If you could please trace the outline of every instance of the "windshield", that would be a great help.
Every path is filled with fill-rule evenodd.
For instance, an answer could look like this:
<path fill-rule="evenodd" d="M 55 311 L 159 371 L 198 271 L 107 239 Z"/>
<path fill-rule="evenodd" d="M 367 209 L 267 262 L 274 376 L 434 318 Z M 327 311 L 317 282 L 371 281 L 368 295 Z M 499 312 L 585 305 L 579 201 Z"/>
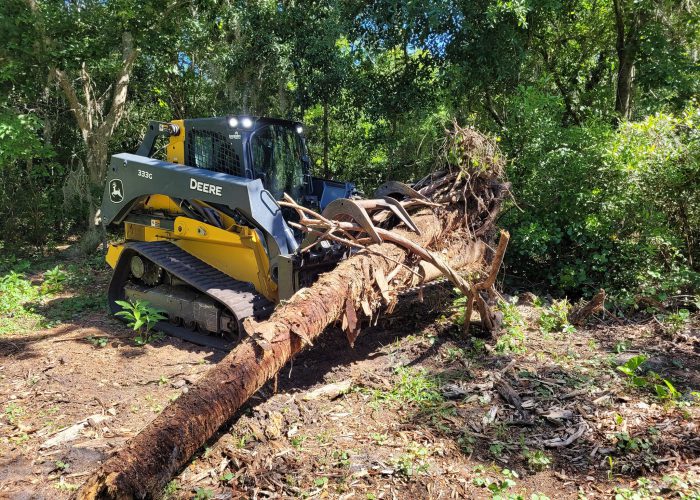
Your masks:
<path fill-rule="evenodd" d="M 280 200 L 285 192 L 297 201 L 303 194 L 303 183 L 304 179 L 302 157 L 304 153 L 304 148 L 301 138 L 293 129 L 280 125 L 270 125 L 255 132 L 252 138 L 251 142 L 255 175 L 262 178 L 266 188 L 271 192 L 276 199 Z"/>

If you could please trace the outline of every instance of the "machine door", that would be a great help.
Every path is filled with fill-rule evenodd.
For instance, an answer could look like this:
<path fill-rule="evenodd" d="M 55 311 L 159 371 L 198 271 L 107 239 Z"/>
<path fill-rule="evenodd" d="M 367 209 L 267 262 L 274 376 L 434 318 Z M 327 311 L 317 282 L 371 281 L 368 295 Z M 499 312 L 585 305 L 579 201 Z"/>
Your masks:
<path fill-rule="evenodd" d="M 262 180 L 267 190 L 271 192 L 276 199 L 280 200 L 285 192 L 296 200 L 300 200 L 307 190 L 304 165 L 304 160 L 306 156 L 305 147 L 300 136 L 291 127 L 275 124 L 270 124 L 254 132 L 250 141 L 250 145 L 252 153 L 254 176 Z"/>
<path fill-rule="evenodd" d="M 242 177 L 247 177 L 247 173 L 241 164 L 240 158 L 232 142 L 228 140 L 224 134 L 211 130 L 194 128 L 187 131 L 186 140 L 186 164 L 190 166 L 225 173 L 231 175 Z"/>

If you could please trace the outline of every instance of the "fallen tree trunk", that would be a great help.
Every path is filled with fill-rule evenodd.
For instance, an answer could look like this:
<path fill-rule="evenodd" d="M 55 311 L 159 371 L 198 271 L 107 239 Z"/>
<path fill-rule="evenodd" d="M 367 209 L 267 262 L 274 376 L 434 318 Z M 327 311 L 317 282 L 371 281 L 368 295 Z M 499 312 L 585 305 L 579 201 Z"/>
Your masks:
<path fill-rule="evenodd" d="M 159 496 L 165 484 L 190 458 L 251 396 L 276 375 L 291 358 L 314 340 L 331 324 L 341 320 L 351 345 L 359 332 L 358 312 L 370 317 L 382 309 L 391 308 L 398 292 L 416 285 L 416 275 L 436 276 L 434 266 L 423 266 L 413 253 L 394 243 L 373 244 L 339 264 L 336 269 L 324 274 L 310 287 L 299 291 L 265 322 L 246 321 L 245 328 L 249 336 L 193 387 L 167 408 L 121 450 L 105 462 L 76 493 L 77 498 L 139 498 Z M 488 261 L 495 254 L 484 239 L 475 238 L 475 234 L 487 235 L 495 217 L 491 212 L 498 211 L 505 187 L 491 178 L 475 175 L 461 181 L 458 173 L 446 187 L 434 190 L 452 202 L 443 208 L 421 207 L 412 216 L 420 234 L 401 229 L 393 230 L 399 240 L 408 240 L 437 256 L 451 268 L 461 270 L 467 283 L 474 284 L 490 280 Z M 476 196 L 473 181 L 481 182 Z M 479 202 L 468 195 L 467 187 Z"/>
<path fill-rule="evenodd" d="M 358 255 L 341 263 L 335 271 L 323 275 L 312 287 L 300 291 L 283 307 L 279 308 L 268 321 L 261 323 L 248 322 L 246 328 L 251 335 L 229 354 L 194 387 L 167 408 L 123 449 L 107 461 L 77 492 L 77 498 L 139 498 L 157 496 L 168 481 L 190 458 L 246 401 L 281 369 L 306 343 L 310 343 L 338 318 L 351 316 L 367 298 L 368 284 L 373 282 L 372 275 L 381 272 L 386 276 L 396 268 L 394 261 L 405 261 L 407 253 L 402 248 L 386 243 L 372 248 L 375 253 Z M 453 243 L 441 249 L 452 267 L 475 272 L 482 271 L 486 245 L 478 240 L 470 242 L 455 238 Z M 427 210 L 413 217 L 423 232 L 420 243 L 427 244 L 439 237 L 443 228 L 437 216 Z M 403 268 L 399 273 L 411 274 Z M 410 238 L 411 234 L 404 232 L 403 236 Z"/>

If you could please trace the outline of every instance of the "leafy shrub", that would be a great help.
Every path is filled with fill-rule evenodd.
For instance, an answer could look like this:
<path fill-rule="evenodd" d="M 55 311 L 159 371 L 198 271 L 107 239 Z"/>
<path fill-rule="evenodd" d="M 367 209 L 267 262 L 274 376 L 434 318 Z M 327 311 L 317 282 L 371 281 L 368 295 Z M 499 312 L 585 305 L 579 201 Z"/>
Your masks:
<path fill-rule="evenodd" d="M 44 141 L 41 135 L 43 125 L 35 114 L 21 114 L 5 109 L 0 104 L 0 172 L 2 180 L 0 184 L 0 232 L 4 241 L 22 246 L 28 244 L 39 246 L 46 244 L 57 232 L 71 220 L 61 209 L 63 202 L 62 191 L 65 169 L 53 160 L 54 151 Z"/>
<path fill-rule="evenodd" d="M 504 301 L 500 301 L 498 306 L 503 315 L 503 333 L 500 334 L 496 342 L 495 349 L 498 352 L 505 353 L 509 352 L 520 353 L 525 351 L 525 322 L 515 304 L 515 300 L 510 302 Z"/>
<path fill-rule="evenodd" d="M 565 299 L 552 301 L 551 306 L 544 308 L 540 316 L 539 321 L 540 328 L 543 333 L 561 332 L 570 333 L 574 332 L 575 328 L 568 322 L 568 313 L 570 309 L 570 303 Z"/>
<path fill-rule="evenodd" d="M 44 281 L 41 288 L 43 293 L 57 293 L 63 290 L 64 283 L 67 279 L 67 275 L 58 265 L 48 270 L 44 274 Z"/>
<path fill-rule="evenodd" d="M 651 388 L 659 399 L 666 400 L 676 400 L 682 396 L 676 389 L 670 381 L 662 377 L 657 373 L 650 370 L 642 374 L 642 367 L 648 358 L 644 353 L 631 358 L 623 364 L 617 367 L 617 370 L 628 376 L 631 384 L 636 387 L 641 388 Z"/>
<path fill-rule="evenodd" d="M 39 294 L 36 288 L 20 273 L 11 271 L 0 278 L 0 313 L 4 316 L 20 316 L 26 313 L 23 306 L 27 303 L 37 298 Z"/>
<path fill-rule="evenodd" d="M 662 114 L 651 115 L 639 122 L 623 123 L 617 130 L 607 122 L 591 119 L 578 126 L 561 127 L 564 110 L 561 100 L 529 87 L 520 89 L 510 101 L 511 127 L 502 146 L 512 161 L 508 172 L 520 210 L 508 210 L 502 222 L 514 235 L 506 258 L 514 275 L 545 288 L 553 288 L 573 297 L 594 293 L 600 286 L 623 299 L 631 300 L 638 293 L 664 298 L 668 295 L 693 292 L 700 286 L 697 264 L 700 260 L 700 113 L 694 103 L 678 115 Z"/>

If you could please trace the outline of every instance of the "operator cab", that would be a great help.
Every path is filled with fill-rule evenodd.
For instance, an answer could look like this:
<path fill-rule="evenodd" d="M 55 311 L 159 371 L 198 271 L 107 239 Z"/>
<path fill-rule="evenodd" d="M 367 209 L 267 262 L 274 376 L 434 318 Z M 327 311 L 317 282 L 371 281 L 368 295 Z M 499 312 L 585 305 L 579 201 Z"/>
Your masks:
<path fill-rule="evenodd" d="M 355 190 L 354 184 L 333 181 L 312 176 L 310 161 L 301 123 L 287 120 L 241 115 L 233 115 L 224 117 L 189 119 L 167 123 L 152 122 L 138 154 L 152 157 L 156 136 L 161 135 L 170 136 L 167 154 L 168 161 L 240 177 L 261 180 L 265 188 L 279 201 L 286 192 L 298 203 L 322 210 L 334 199 L 352 196 Z"/>

